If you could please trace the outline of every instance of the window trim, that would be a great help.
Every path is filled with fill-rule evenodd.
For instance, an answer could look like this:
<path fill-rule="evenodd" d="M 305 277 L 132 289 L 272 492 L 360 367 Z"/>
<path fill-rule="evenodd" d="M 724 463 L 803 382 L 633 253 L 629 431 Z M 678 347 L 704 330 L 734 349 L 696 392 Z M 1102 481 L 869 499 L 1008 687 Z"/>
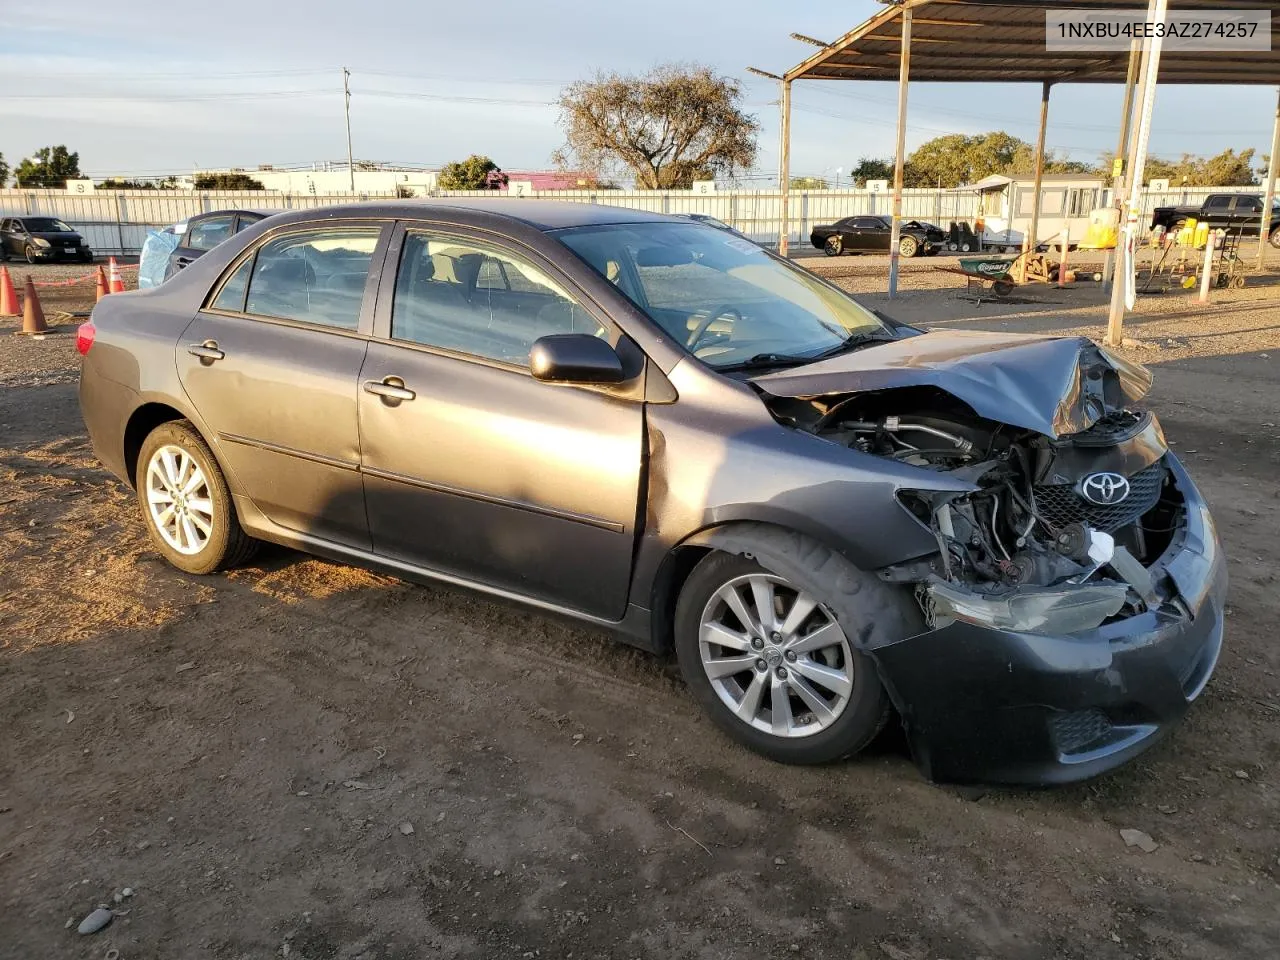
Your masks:
<path fill-rule="evenodd" d="M 382 272 L 396 221 L 383 218 L 362 218 L 347 220 L 311 220 L 285 224 L 263 234 L 233 258 L 206 294 L 199 309 L 201 313 L 294 327 L 364 339 L 371 338 L 375 311 L 382 280 Z M 376 228 L 379 232 L 370 263 L 356 328 L 352 329 L 282 317 L 220 309 L 214 309 L 213 305 L 222 289 L 245 260 L 254 258 L 264 245 L 281 237 L 298 233 L 339 232 L 353 227 Z"/>
<path fill-rule="evenodd" d="M 400 220 L 395 223 L 386 252 L 382 279 L 373 319 L 372 339 L 400 348 L 413 350 L 521 374 L 532 379 L 528 364 L 522 365 L 430 344 L 391 337 L 391 319 L 405 239 L 409 233 L 427 233 L 439 238 L 488 247 L 529 263 L 552 279 L 588 314 L 609 331 L 606 340 L 616 351 L 619 341 L 625 334 L 609 314 L 556 264 L 534 248 L 498 233 L 470 226 L 426 220 Z"/>

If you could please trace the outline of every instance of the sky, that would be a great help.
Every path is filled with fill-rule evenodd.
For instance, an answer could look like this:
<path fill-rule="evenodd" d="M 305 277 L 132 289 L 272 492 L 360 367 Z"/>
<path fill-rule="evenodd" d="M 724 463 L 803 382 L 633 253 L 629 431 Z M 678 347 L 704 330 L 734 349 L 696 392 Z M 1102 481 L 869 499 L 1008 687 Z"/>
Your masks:
<path fill-rule="evenodd" d="M 194 8 L 171 0 L 138 0 L 110 5 L 64 0 L 58 4 L 28 5 L 0 31 L 0 151 L 11 166 L 43 145 L 64 144 L 79 153 L 82 171 L 91 176 L 153 176 L 210 168 L 300 164 L 346 158 L 341 67 L 351 69 L 351 127 L 356 159 L 431 166 L 483 153 L 508 170 L 545 170 L 562 139 L 553 102 L 562 86 L 600 71 L 643 72 L 659 62 L 704 63 L 743 83 L 745 107 L 762 125 L 754 176 L 761 187 L 777 173 L 778 84 L 746 73 L 748 65 L 779 74 L 815 50 L 788 37 L 792 31 L 831 41 L 882 8 L 872 0 L 791 5 L 764 0 L 689 3 L 672 0 L 592 4 L 564 0 L 457 2 L 434 0 L 307 0 L 221 0 Z M 793 84 L 792 175 L 833 178 L 865 157 L 892 156 L 896 113 L 896 84 L 809 81 Z M 1277 101 L 1274 87 L 1169 87 L 1157 96 L 1150 152 L 1163 158 L 1251 147 L 1267 153 Z M 912 84 L 907 149 L 944 133 L 977 133 L 997 129 L 1034 141 L 1039 85 Z M 1054 88 L 1046 143 L 1058 154 L 1091 162 L 1115 147 L 1121 101 L 1120 87 L 1079 85 Z"/>

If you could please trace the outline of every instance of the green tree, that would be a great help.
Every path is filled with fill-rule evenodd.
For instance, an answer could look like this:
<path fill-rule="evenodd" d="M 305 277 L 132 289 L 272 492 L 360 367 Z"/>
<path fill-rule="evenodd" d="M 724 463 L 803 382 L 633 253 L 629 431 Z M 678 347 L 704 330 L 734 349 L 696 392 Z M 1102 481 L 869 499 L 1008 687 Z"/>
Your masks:
<path fill-rule="evenodd" d="M 895 174 L 894 160 L 890 159 L 885 160 L 873 158 L 863 157 L 849 173 L 856 187 L 864 189 L 868 180 L 886 180 L 893 181 Z"/>
<path fill-rule="evenodd" d="M 1254 149 L 1247 149 L 1237 152 L 1231 148 L 1211 157 L 1201 157 L 1184 153 L 1179 160 L 1175 161 L 1148 155 L 1144 168 L 1145 179 L 1168 179 L 1173 187 L 1246 186 L 1258 183 L 1253 167 L 1255 154 Z M 1111 168 L 1113 154 L 1103 154 L 1102 163 L 1108 173 Z"/>
<path fill-rule="evenodd" d="M 735 80 L 719 75 L 706 66 L 666 64 L 641 75 L 602 73 L 564 88 L 557 102 L 567 142 L 553 155 L 558 164 L 602 175 L 629 171 L 640 189 L 688 188 L 694 180 L 732 177 L 739 169 L 749 168 L 756 158 L 759 123 L 741 109 L 742 88 Z"/>
<path fill-rule="evenodd" d="M 789 180 L 789 189 L 794 190 L 824 190 L 828 189 L 828 185 L 825 179 L 809 176 L 811 177 L 794 177 Z"/>
<path fill-rule="evenodd" d="M 479 190 L 491 188 L 491 174 L 501 175 L 501 170 L 490 157 L 473 154 L 463 161 L 446 164 L 441 170 L 438 180 L 438 187 L 447 190 Z"/>
<path fill-rule="evenodd" d="M 9 174 L 10 169 L 1 152 L 0 154 L 0 189 L 3 189 L 7 185 Z"/>
<path fill-rule="evenodd" d="M 16 177 L 22 187 L 34 187 L 58 188 L 65 187 L 67 179 L 77 179 L 81 177 L 78 153 L 69 152 L 64 144 L 40 148 L 32 157 L 23 159 L 18 166 L 15 172 Z"/>
<path fill-rule="evenodd" d="M 196 175 L 193 180 L 194 188 L 200 190 L 261 190 L 265 189 L 262 183 L 245 173 L 241 172 L 207 172 Z"/>

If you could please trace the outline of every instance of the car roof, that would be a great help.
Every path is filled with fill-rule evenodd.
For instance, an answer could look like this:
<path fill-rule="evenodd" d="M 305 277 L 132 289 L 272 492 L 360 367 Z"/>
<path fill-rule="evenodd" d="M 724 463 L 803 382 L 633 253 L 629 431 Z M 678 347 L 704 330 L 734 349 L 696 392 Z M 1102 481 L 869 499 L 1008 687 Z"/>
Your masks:
<path fill-rule="evenodd" d="M 375 201 L 276 213 L 274 221 L 281 224 L 296 220 L 374 218 L 427 219 L 469 224 L 492 224 L 496 220 L 515 222 L 543 231 L 595 225 L 671 221 L 673 217 L 628 208 L 567 201 L 509 198 L 474 200 L 463 198 L 432 198 L 419 200 Z"/>

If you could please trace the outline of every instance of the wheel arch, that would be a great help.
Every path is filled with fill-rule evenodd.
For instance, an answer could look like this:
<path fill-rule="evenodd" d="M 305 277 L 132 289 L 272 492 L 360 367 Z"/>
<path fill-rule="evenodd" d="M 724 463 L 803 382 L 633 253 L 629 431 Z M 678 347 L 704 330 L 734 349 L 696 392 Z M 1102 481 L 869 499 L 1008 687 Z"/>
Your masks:
<path fill-rule="evenodd" d="M 690 574 L 700 561 L 715 550 L 758 559 L 766 565 L 772 564 L 779 574 L 795 577 L 798 573 L 794 561 L 814 558 L 823 554 L 834 553 L 853 566 L 853 561 L 833 544 L 793 527 L 774 522 L 743 519 L 734 519 L 703 528 L 691 534 L 668 550 L 658 568 L 651 592 L 651 627 L 653 647 L 657 652 L 669 652 L 674 646 L 674 615 L 681 591 Z"/>
<path fill-rule="evenodd" d="M 217 457 L 216 449 L 199 425 L 185 412 L 164 401 L 153 400 L 142 403 L 130 414 L 123 436 L 123 463 L 129 483 L 136 489 L 137 481 L 137 463 L 142 447 L 148 435 L 164 423 L 180 420 L 188 421 Z"/>

